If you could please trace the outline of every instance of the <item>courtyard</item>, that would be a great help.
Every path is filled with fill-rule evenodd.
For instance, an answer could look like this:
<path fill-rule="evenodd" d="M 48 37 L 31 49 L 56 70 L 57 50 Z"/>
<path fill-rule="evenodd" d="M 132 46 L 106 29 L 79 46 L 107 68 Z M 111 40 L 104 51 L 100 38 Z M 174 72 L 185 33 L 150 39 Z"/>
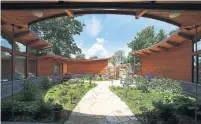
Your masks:
<path fill-rule="evenodd" d="M 135 1 L 125 0 L 101 1 L 92 0 L 74 1 L 68 0 L 66 1 L 12 2 L 2 1 L 1 18 L 1 122 L 4 124 L 41 124 L 45 123 L 72 124 L 201 124 L 201 29 L 200 2 L 177 1 L 173 2 L 155 1 Z"/>

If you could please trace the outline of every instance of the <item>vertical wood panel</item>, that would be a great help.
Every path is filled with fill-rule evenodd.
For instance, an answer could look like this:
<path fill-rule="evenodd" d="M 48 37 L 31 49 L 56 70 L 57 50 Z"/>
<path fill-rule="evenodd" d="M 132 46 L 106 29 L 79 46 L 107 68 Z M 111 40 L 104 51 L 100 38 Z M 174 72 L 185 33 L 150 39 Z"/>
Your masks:
<path fill-rule="evenodd" d="M 68 71 L 67 70 L 68 73 L 77 74 L 106 74 L 107 64 L 108 66 L 108 60 L 100 60 L 102 61 L 98 61 L 84 62 L 67 62 L 67 69 Z"/>
<path fill-rule="evenodd" d="M 38 72 L 38 76 L 49 76 L 53 74 L 54 62 L 50 60 L 40 59 L 38 61 L 38 67 L 37 68 Z"/>
<path fill-rule="evenodd" d="M 142 66 L 141 67 L 142 71 L 142 75 L 144 75 L 147 73 L 151 73 L 155 76 L 159 76 L 163 77 L 170 78 L 177 80 L 181 80 L 191 82 L 192 80 L 192 42 L 185 42 L 187 43 L 183 44 L 177 48 L 173 48 L 166 52 L 165 51 L 157 54 L 153 54 L 141 57 L 141 62 Z"/>

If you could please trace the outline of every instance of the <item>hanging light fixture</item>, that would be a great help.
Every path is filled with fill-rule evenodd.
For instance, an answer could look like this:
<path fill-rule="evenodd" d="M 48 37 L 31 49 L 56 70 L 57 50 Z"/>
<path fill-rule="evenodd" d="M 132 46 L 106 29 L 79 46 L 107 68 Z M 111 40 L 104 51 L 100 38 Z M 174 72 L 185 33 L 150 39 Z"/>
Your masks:
<path fill-rule="evenodd" d="M 33 15 L 37 17 L 43 17 L 43 11 L 39 10 L 35 10 L 37 11 L 33 11 Z"/>
<path fill-rule="evenodd" d="M 179 16 L 180 16 L 180 12 L 178 11 L 170 11 L 169 14 L 170 19 L 171 18 L 175 18 Z"/>

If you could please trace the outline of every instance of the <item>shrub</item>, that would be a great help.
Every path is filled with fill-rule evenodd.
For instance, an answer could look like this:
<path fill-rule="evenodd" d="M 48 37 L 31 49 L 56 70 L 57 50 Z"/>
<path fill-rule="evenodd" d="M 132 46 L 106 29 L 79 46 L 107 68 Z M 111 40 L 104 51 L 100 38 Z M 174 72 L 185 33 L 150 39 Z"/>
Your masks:
<path fill-rule="evenodd" d="M 150 81 L 151 90 L 152 89 L 158 91 L 173 93 L 181 93 L 181 89 L 179 81 L 174 80 L 167 78 L 152 78 Z"/>
<path fill-rule="evenodd" d="M 63 75 L 62 78 L 62 82 L 70 80 L 72 78 L 70 74 L 67 73 Z"/>
<path fill-rule="evenodd" d="M 43 77 L 42 79 L 42 83 L 41 84 L 43 89 L 46 90 L 50 88 L 53 84 L 53 82 L 51 78 L 47 77 Z"/>
<path fill-rule="evenodd" d="M 181 93 L 181 89 L 179 81 L 174 80 L 167 78 L 150 78 L 140 76 L 135 78 L 134 79 L 136 83 L 136 88 L 140 90 L 143 90 L 141 91 L 146 93 L 151 91 L 149 90 L 155 90 L 160 92 L 175 93 Z"/>
<path fill-rule="evenodd" d="M 53 109 L 51 104 L 47 103 L 45 103 L 42 99 L 39 104 L 39 106 L 36 111 L 34 117 L 36 119 L 43 119 L 49 117 L 51 114 L 53 117 Z"/>
<path fill-rule="evenodd" d="M 136 83 L 136 87 L 138 90 L 142 90 L 142 92 L 146 93 L 150 92 L 150 82 L 147 78 L 140 76 L 138 77 L 136 77 L 135 80 Z"/>
<path fill-rule="evenodd" d="M 182 95 L 175 95 L 174 97 L 173 95 L 172 102 L 171 101 L 172 105 L 178 114 L 180 114 L 187 115 L 192 117 L 194 115 L 195 109 L 195 99 L 193 98 Z M 198 106 L 199 108 L 199 105 Z"/>
<path fill-rule="evenodd" d="M 72 79 L 71 78 L 68 82 L 68 84 L 79 84 L 84 83 L 80 80 L 82 79 L 76 78 Z"/>
<path fill-rule="evenodd" d="M 53 110 L 55 111 L 59 111 L 63 109 L 63 106 L 57 103 L 53 105 Z"/>
<path fill-rule="evenodd" d="M 14 100 L 13 103 L 13 111 L 15 116 L 20 115 L 33 115 L 35 111 L 35 110 L 37 107 L 38 106 L 34 104 L 32 105 L 25 104 L 23 101 L 18 101 Z M 11 116 L 12 114 L 12 101 L 10 100 L 5 100 L 7 101 L 2 101 L 1 109 L 2 119 L 3 120 L 9 120 L 9 118 L 13 117 Z"/>
<path fill-rule="evenodd" d="M 24 86 L 24 100 L 26 101 L 30 101 L 35 99 L 36 93 L 36 86 L 28 81 L 25 81 Z"/>

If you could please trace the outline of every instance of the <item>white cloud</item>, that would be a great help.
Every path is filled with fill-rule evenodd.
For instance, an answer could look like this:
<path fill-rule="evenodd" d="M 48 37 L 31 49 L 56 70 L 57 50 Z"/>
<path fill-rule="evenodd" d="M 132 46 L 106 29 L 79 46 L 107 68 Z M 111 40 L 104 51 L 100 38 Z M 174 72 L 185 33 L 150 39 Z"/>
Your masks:
<path fill-rule="evenodd" d="M 92 56 L 98 56 L 100 58 L 108 57 L 108 53 L 106 49 L 104 48 L 104 44 L 108 42 L 109 41 L 107 41 L 102 38 L 97 38 L 96 41 L 96 43 L 95 43 L 91 46 L 92 47 L 87 50 L 87 55 L 91 57 Z"/>
<path fill-rule="evenodd" d="M 102 29 L 101 21 L 99 20 L 94 16 L 93 16 L 91 20 L 87 20 L 85 23 L 86 25 L 84 30 L 91 36 L 95 37 L 99 34 Z"/>

